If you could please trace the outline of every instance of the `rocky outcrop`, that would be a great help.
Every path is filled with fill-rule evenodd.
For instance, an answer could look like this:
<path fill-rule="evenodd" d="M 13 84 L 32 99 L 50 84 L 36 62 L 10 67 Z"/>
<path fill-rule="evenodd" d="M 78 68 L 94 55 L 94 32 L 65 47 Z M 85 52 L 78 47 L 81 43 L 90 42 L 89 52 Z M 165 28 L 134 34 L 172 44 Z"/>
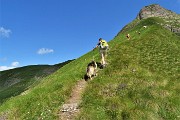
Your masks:
<path fill-rule="evenodd" d="M 145 19 L 151 17 L 158 17 L 163 19 L 164 20 L 164 24 L 162 24 L 162 26 L 172 31 L 173 32 L 178 33 L 179 35 L 180 31 L 180 14 L 177 14 L 171 11 L 164 8 L 157 4 L 153 4 L 153 5 L 146 6 L 140 10 L 140 12 L 138 14 L 136 19 L 143 20 L 141 19 Z"/>
<path fill-rule="evenodd" d="M 154 4 L 152 5 L 146 6 L 140 10 L 139 14 L 138 14 L 137 18 L 141 20 L 141 19 L 145 19 L 151 17 L 157 17 L 169 19 L 167 18 L 174 18 L 172 17 L 177 15 L 173 12 L 169 10 L 167 10 L 163 8 L 159 5 L 158 4 Z"/>

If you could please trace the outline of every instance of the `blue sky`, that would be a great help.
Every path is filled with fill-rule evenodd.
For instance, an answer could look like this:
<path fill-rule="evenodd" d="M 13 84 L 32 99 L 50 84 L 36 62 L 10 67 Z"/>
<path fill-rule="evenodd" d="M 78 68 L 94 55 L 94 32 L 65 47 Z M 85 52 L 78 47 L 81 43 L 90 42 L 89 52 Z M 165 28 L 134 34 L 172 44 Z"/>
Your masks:
<path fill-rule="evenodd" d="M 30 65 L 45 64 L 55 64 L 63 62 L 67 60 L 74 59 L 79 57 L 92 50 L 97 43 L 100 37 L 108 41 L 112 40 L 121 29 L 135 18 L 142 7 L 152 4 L 156 3 L 165 8 L 173 11 L 179 14 L 180 12 L 180 0 L 0 0 L 0 71 L 7 69 L 24 66 Z"/>

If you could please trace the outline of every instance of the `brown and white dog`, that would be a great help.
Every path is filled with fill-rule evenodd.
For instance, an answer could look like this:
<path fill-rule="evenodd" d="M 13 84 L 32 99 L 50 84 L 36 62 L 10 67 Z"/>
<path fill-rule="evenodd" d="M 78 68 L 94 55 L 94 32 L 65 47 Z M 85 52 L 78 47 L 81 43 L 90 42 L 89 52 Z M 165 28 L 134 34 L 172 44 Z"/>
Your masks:
<path fill-rule="evenodd" d="M 92 61 L 92 62 L 88 64 L 86 70 L 86 74 L 84 76 L 85 81 L 89 80 L 87 79 L 92 79 L 92 77 L 97 76 L 97 63 L 94 61 Z"/>

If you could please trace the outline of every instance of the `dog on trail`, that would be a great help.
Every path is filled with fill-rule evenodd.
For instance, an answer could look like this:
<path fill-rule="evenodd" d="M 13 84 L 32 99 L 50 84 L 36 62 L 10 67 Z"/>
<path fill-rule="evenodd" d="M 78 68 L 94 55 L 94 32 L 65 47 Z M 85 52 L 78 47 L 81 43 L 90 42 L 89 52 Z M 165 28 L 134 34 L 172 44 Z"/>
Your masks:
<path fill-rule="evenodd" d="M 92 79 L 92 77 L 97 76 L 97 63 L 94 61 L 90 62 L 87 66 L 86 70 L 86 74 L 84 76 L 85 81 L 89 80 L 87 79 Z"/>

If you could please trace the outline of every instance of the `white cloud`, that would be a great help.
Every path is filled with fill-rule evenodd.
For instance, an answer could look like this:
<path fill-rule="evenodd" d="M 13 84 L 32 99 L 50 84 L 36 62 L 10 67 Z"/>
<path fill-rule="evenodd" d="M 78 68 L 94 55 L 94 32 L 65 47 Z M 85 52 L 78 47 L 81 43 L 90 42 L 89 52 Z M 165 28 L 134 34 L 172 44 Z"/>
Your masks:
<path fill-rule="evenodd" d="M 12 62 L 11 65 L 13 67 L 18 67 L 19 66 L 19 62 Z"/>
<path fill-rule="evenodd" d="M 0 37 L 4 37 L 8 38 L 12 32 L 11 31 L 10 29 L 6 29 L 2 27 L 0 27 Z"/>
<path fill-rule="evenodd" d="M 42 54 L 40 55 L 44 54 L 53 53 L 55 51 L 52 49 L 42 48 L 38 50 L 37 53 L 38 54 Z"/>
<path fill-rule="evenodd" d="M 13 69 L 19 66 L 19 62 L 13 62 L 12 61 L 11 66 L 0 66 L 0 71 L 9 70 L 9 69 Z"/>
<path fill-rule="evenodd" d="M 16 67 L 14 67 L 2 66 L 0 66 L 0 71 L 2 71 L 12 69 Z"/>

